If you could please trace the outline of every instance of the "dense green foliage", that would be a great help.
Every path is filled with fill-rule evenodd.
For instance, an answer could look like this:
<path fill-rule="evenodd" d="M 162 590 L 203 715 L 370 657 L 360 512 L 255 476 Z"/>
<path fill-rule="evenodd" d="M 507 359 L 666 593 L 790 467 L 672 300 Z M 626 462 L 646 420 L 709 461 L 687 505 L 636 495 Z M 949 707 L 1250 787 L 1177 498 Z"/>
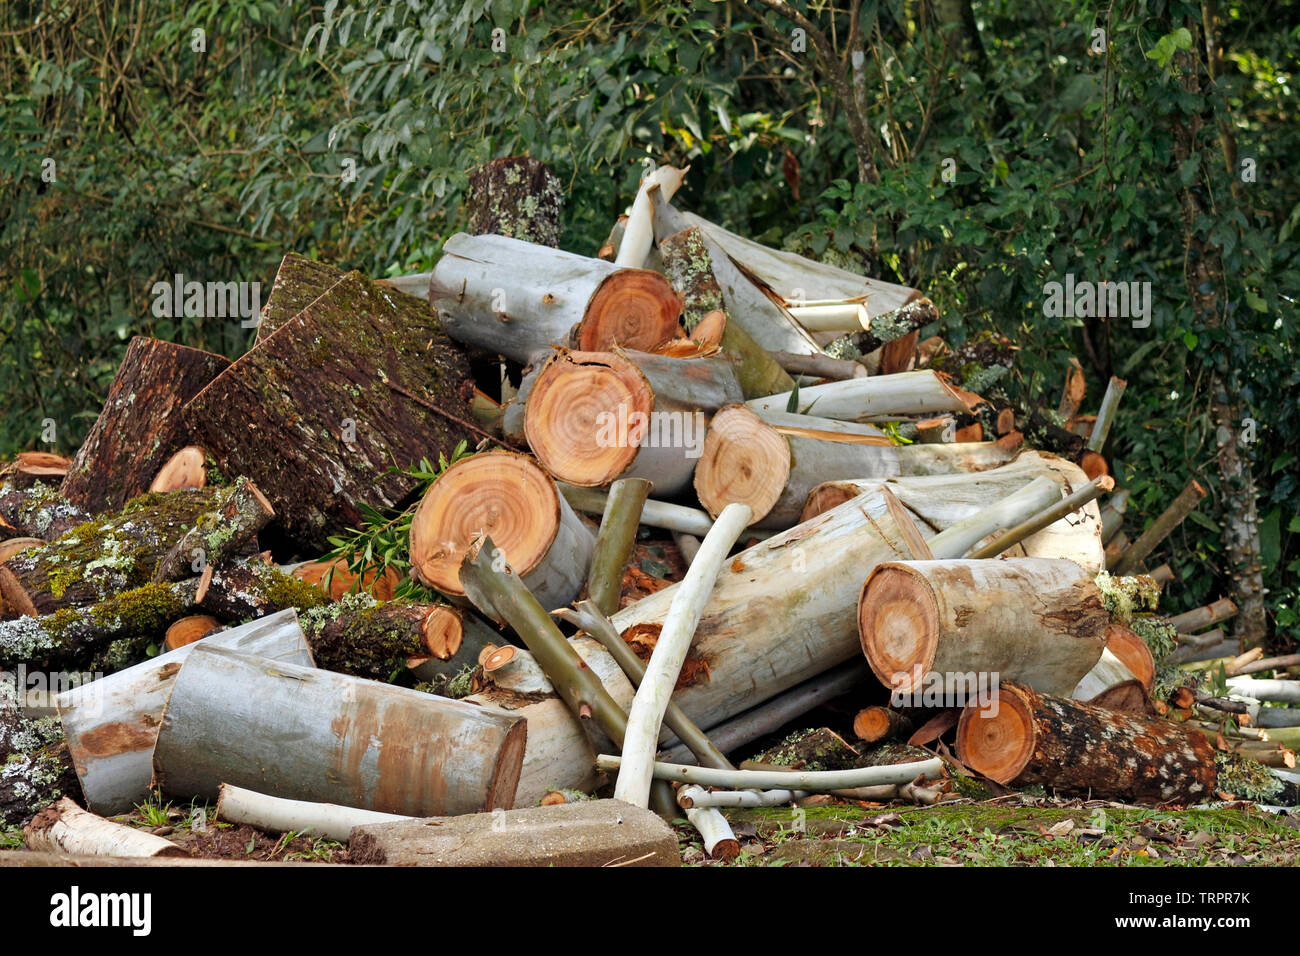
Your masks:
<path fill-rule="evenodd" d="M 1292 338 L 1299 273 L 1300 188 L 1287 163 L 1300 149 L 1295 99 L 1300 3 L 1243 3 L 894 0 L 793 4 L 819 30 L 828 52 L 767 3 L 384 0 L 314 5 L 258 0 L 11 0 L 0 9 L 0 198 L 7 211 L 0 244 L 0 453 L 39 446 L 45 418 L 58 424 L 57 450 L 71 453 L 93 417 L 129 336 L 143 332 L 237 355 L 250 333 L 233 320 L 153 317 L 151 285 L 176 273 L 204 281 L 268 281 L 287 248 L 381 275 L 429 268 L 457 223 L 466 170 L 484 159 L 523 151 L 552 163 L 570 192 L 564 247 L 591 254 L 632 195 L 643 160 L 692 165 L 680 202 L 751 236 L 924 289 L 937 303 L 949 342 L 996 330 L 1019 345 L 1016 373 L 1001 383 L 1010 398 L 1055 407 L 1068 357 L 1078 355 L 1088 373 L 1092 408 L 1112 373 L 1130 382 L 1108 450 L 1121 484 L 1134 489 L 1129 525 L 1139 527 L 1196 475 L 1215 496 L 1161 551 L 1181 575 L 1174 605 L 1204 604 L 1226 588 L 1210 385 L 1218 380 L 1254 431 L 1252 444 L 1270 608 L 1278 631 L 1296 633 L 1297 572 L 1300 568 L 1300 380 Z M 1152 322 L 1044 316 L 1044 284 L 1078 279 L 1151 282 Z M 1212 318 L 1192 303 L 1191 260 L 1204 245 L 1222 262 Z M 57 180 L 42 181 L 43 161 L 54 160 Z"/>

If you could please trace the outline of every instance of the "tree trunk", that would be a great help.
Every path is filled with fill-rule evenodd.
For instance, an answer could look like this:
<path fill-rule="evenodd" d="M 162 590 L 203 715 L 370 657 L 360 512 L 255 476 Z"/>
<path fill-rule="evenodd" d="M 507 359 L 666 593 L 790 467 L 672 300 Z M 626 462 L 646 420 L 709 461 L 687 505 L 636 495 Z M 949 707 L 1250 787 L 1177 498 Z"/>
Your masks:
<path fill-rule="evenodd" d="M 472 392 L 463 355 L 443 336 L 433 313 L 418 301 L 376 285 L 353 272 L 227 370 L 185 407 L 185 418 L 200 441 L 229 471 L 252 478 L 276 510 L 277 524 L 299 545 L 325 551 L 329 536 L 361 524 L 361 503 L 378 508 L 393 508 L 418 486 L 419 479 L 390 469 L 451 453 L 457 442 L 474 438 L 468 398 Z"/>
<path fill-rule="evenodd" d="M 897 562 L 878 565 L 866 579 L 858 605 L 858 633 L 863 653 L 878 679 L 897 693 L 919 695 L 930 673 L 943 678 L 946 688 L 954 678 L 997 673 L 1000 679 L 1022 682 L 1042 692 L 1068 694 L 1098 661 L 1104 648 L 1109 617 L 1091 575 L 1069 560 L 1024 559 L 1000 560 L 948 560 Z"/>
<path fill-rule="evenodd" d="M 24 829 L 24 844 L 28 850 L 84 856 L 131 857 L 188 856 L 187 852 L 172 842 L 153 834 L 107 820 L 81 809 L 71 799 L 64 797 L 55 805 L 39 813 Z"/>
<path fill-rule="evenodd" d="M 430 282 L 429 301 L 437 309 L 448 334 L 457 340 L 526 364 L 537 349 L 574 345 L 589 350 L 618 346 L 649 350 L 680 335 L 681 300 L 664 276 L 648 270 L 619 268 L 610 263 L 500 236 L 470 236 L 460 233 L 448 239 Z"/>
<path fill-rule="evenodd" d="M 1047 476 L 1069 490 L 1080 488 L 1087 478 L 1072 462 L 1027 450 L 1007 465 L 968 475 L 934 476 L 828 482 L 813 489 L 801 516 L 804 522 L 863 493 L 886 486 L 925 524 L 937 532 L 979 512 L 986 503 L 1006 496 L 1034 477 Z M 1104 554 L 1099 536 L 1100 514 L 1094 501 L 1028 537 L 1006 552 L 1009 557 L 1068 558 L 1094 574 L 1103 568 Z"/>
<path fill-rule="evenodd" d="M 532 458 L 511 452 L 497 451 L 477 454 L 456 463 L 434 481 L 413 516 L 410 539 L 411 562 L 421 582 L 457 598 L 466 594 L 460 582 L 460 563 L 472 542 L 481 534 L 489 534 L 518 574 L 547 610 L 567 605 L 577 597 L 585 580 L 595 546 L 595 537 L 560 494 L 553 479 Z"/>
<path fill-rule="evenodd" d="M 476 812 L 512 805 L 524 750 L 526 724 L 504 712 L 340 674 L 243 655 L 221 648 L 198 646 L 180 671 L 163 715 L 154 754 L 155 777 L 162 792 L 178 798 L 215 799 L 223 782 L 276 796 L 421 817 Z"/>
<path fill-rule="evenodd" d="M 679 359 L 633 352 L 596 353 L 560 350 L 542 368 L 527 400 L 525 428 L 529 443 L 541 463 L 560 480 L 583 486 L 602 486 L 624 476 L 650 479 L 657 497 L 671 497 L 688 484 L 704 442 L 705 415 L 742 397 L 731 365 L 723 358 Z"/>
<path fill-rule="evenodd" d="M 209 353 L 137 335 L 132 341 L 108 393 L 102 412 L 81 447 L 59 490 L 68 501 L 90 513 L 116 510 L 133 497 L 146 491 L 159 469 L 173 453 L 186 444 L 188 436 L 181 409 L 231 364 L 227 359 Z"/>
<path fill-rule="evenodd" d="M 30 536 L 49 541 L 56 539 L 72 528 L 89 520 L 90 516 L 86 511 L 68 501 L 56 488 L 39 482 L 20 489 L 7 482 L 0 489 L 0 520 L 8 524 L 8 535 L 0 534 L 0 538 L 5 537 Z"/>
<path fill-rule="evenodd" d="M 926 370 L 843 380 L 799 389 L 796 411 L 821 417 L 851 421 L 866 421 L 875 416 L 926 415 L 941 412 L 959 412 L 968 410 L 968 400 L 935 372 Z M 793 393 L 785 393 L 749 401 L 745 404 L 756 411 L 772 410 L 787 411 Z"/>
<path fill-rule="evenodd" d="M 87 808 L 98 814 L 110 815 L 125 812 L 148 798 L 152 779 L 152 755 L 161 718 L 178 672 L 197 646 L 216 646 L 277 661 L 312 667 L 311 655 L 294 610 L 286 610 L 275 615 L 211 634 L 197 644 L 187 645 L 86 685 L 63 692 L 56 701 Z"/>
<path fill-rule="evenodd" d="M 928 475 L 978 471 L 1004 464 L 1015 456 L 992 443 L 896 446 L 886 438 L 821 429 L 819 423 L 833 421 L 806 417 L 807 427 L 772 425 L 746 406 L 737 405 L 724 408 L 713 417 L 693 481 L 701 503 L 714 516 L 730 501 L 750 504 L 757 527 L 781 529 L 797 524 L 811 491 L 821 482 L 845 478 L 885 478 L 903 475 Z"/>
<path fill-rule="evenodd" d="M 712 262 L 702 235 L 697 227 L 661 239 L 659 246 L 665 273 L 684 300 L 683 325 L 688 333 L 693 332 L 704 317 L 717 311 L 725 312 L 725 298 L 714 274 Z M 760 346 L 741 325 L 728 316 L 721 341 L 722 348 L 733 360 L 743 395 L 747 399 L 793 390 L 794 382 L 773 356 Z"/>
<path fill-rule="evenodd" d="M 967 767 L 999 783 L 1018 787 L 1040 785 L 1064 793 L 1125 802 L 1196 804 L 1213 797 L 1216 784 L 1215 749 L 1202 733 L 1172 722 L 1112 711 L 1085 703 L 1040 694 L 1015 684 L 1002 684 L 996 707 L 984 710 L 969 706 L 962 713 L 957 732 L 958 757 Z"/>
<path fill-rule="evenodd" d="M 469 188 L 465 203 L 467 218 L 466 230 L 470 235 L 494 234 L 551 247 L 558 247 L 561 233 L 564 198 L 562 184 L 551 168 L 539 160 L 523 156 L 512 156 L 492 160 L 473 169 L 469 175 Z"/>

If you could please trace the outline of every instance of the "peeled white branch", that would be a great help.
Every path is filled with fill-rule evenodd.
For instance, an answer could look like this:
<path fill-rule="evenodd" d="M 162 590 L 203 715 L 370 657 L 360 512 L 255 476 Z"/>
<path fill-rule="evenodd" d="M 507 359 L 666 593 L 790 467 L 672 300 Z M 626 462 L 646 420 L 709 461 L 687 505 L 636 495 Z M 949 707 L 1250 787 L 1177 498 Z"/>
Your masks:
<path fill-rule="evenodd" d="M 904 784 L 923 776 L 929 779 L 938 779 L 943 771 L 943 761 L 936 757 L 927 760 L 891 765 L 860 768 L 838 771 L 813 771 L 803 772 L 740 770 L 731 771 L 656 762 L 653 766 L 653 778 L 733 789 L 798 789 L 818 793 L 827 793 L 837 790 L 884 784 Z M 616 770 L 621 766 L 621 757 L 599 754 L 596 762 L 599 769 Z"/>
<path fill-rule="evenodd" d="M 706 852 L 711 859 L 718 859 L 726 861 L 733 859 L 739 854 L 739 843 L 725 818 L 717 809 L 713 808 L 686 809 L 686 817 L 700 834 Z"/>
<path fill-rule="evenodd" d="M 932 370 L 926 370 L 848 379 L 799 389 L 796 411 L 826 418 L 859 421 L 882 415 L 918 415 L 942 412 L 968 412 L 967 401 Z M 792 395 L 788 392 L 768 397 L 751 400 L 745 404 L 756 411 L 787 411 Z"/>
<path fill-rule="evenodd" d="M 651 248 L 654 231 L 654 206 L 651 196 L 652 191 L 659 190 L 666 202 L 670 200 L 680 186 L 686 171 L 665 165 L 655 170 L 642 180 L 625 226 L 614 265 L 623 268 L 644 268 Z"/>
<path fill-rule="evenodd" d="M 753 808 L 779 806 L 800 800 L 809 795 L 807 791 L 789 790 L 724 790 L 710 791 L 697 785 L 687 785 L 677 791 L 677 804 L 684 809 L 718 807 L 741 808 Z"/>
<path fill-rule="evenodd" d="M 188 856 L 186 852 L 174 843 L 154 834 L 110 821 L 82 809 L 66 796 L 53 806 L 36 815 L 24 830 L 24 844 L 29 850 L 70 854 L 80 856 L 131 857 Z"/>
<path fill-rule="evenodd" d="M 654 759 L 661 723 L 705 605 L 708 601 L 718 574 L 731 548 L 752 517 L 752 510 L 745 504 L 731 504 L 724 509 L 706 536 L 672 602 L 630 710 L 623 749 L 623 758 L 614 793 L 615 798 L 644 807 L 648 806 Z"/>
<path fill-rule="evenodd" d="M 1227 679 L 1227 686 L 1234 695 L 1242 695 L 1262 701 L 1300 704 L 1300 681 L 1294 680 L 1260 679 L 1245 677 Z"/>
<path fill-rule="evenodd" d="M 219 790 L 216 815 L 223 821 L 238 824 L 246 824 L 270 833 L 306 832 L 342 843 L 348 842 L 352 827 L 374 824 L 407 821 L 418 818 L 344 806 L 280 798 L 222 783 Z"/>

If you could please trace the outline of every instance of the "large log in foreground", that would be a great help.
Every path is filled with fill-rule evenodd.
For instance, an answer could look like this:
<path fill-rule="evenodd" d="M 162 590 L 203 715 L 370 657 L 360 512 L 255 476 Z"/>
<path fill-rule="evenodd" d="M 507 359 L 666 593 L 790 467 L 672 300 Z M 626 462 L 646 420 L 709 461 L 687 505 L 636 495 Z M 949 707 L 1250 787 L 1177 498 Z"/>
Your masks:
<path fill-rule="evenodd" d="M 164 713 L 154 754 L 155 777 L 163 792 L 177 798 L 216 799 L 223 782 L 273 795 L 420 817 L 474 812 L 512 806 L 525 744 L 526 724 L 508 713 L 359 678 L 253 657 L 199 644 L 181 669 Z"/>
<path fill-rule="evenodd" d="M 949 681 L 956 675 L 997 673 L 1001 680 L 1021 681 L 1038 691 L 1068 695 L 1097 662 L 1105 646 L 1109 619 L 1093 577 L 1072 561 L 1023 558 L 1003 560 L 951 560 L 892 562 L 877 566 L 865 580 L 857 608 L 861 647 L 871 668 L 884 685 L 902 694 L 918 693 L 931 672 Z"/>
<path fill-rule="evenodd" d="M 181 408 L 231 364 L 228 359 L 210 353 L 140 336 L 132 340 L 99 415 L 59 490 L 69 502 L 93 513 L 117 509 L 130 499 L 148 490 L 157 471 L 177 449 L 188 443 Z"/>
<path fill-rule="evenodd" d="M 577 597 L 588 573 L 596 538 L 557 490 L 555 481 L 531 457 L 510 452 L 496 451 L 477 454 L 453 464 L 432 484 L 416 511 L 411 524 L 410 547 L 412 566 L 420 582 L 457 598 L 465 593 L 460 581 L 460 562 L 478 535 L 489 534 L 508 562 L 547 610 L 565 606 Z"/>
<path fill-rule="evenodd" d="M 420 480 L 392 469 L 451 452 L 459 441 L 471 439 L 469 396 L 472 392 L 464 357 L 444 336 L 432 311 L 418 300 L 373 283 L 354 271 L 251 350 L 184 407 L 185 418 L 196 438 L 228 471 L 253 479 L 277 512 L 277 524 L 298 544 L 326 551 L 329 535 L 360 525 L 362 503 L 378 508 L 392 508 L 416 488 Z"/>
<path fill-rule="evenodd" d="M 603 486 L 620 477 L 640 477 L 653 482 L 655 496 L 669 498 L 688 484 L 705 441 L 705 415 L 742 398 L 732 366 L 722 357 L 685 359 L 631 352 L 588 352 L 560 350 L 541 368 L 525 406 L 525 434 L 540 462 L 559 479 L 580 486 Z"/>
<path fill-rule="evenodd" d="M 843 427 L 846 423 L 803 416 L 808 427 L 792 427 L 769 423 L 744 404 L 725 407 L 712 419 L 693 481 L 702 504 L 715 517 L 730 502 L 749 504 L 757 527 L 783 529 L 798 523 L 810 492 L 821 482 L 839 479 L 885 478 L 903 475 L 925 475 L 975 472 L 1010 462 L 1015 454 L 994 443 L 915 444 L 902 447 L 870 434 L 821 429 L 821 421 Z"/>
<path fill-rule="evenodd" d="M 429 302 L 439 313 L 447 333 L 457 340 L 526 364 L 536 350 L 559 344 L 593 351 L 617 346 L 648 350 L 680 335 L 681 300 L 665 277 L 649 270 L 619 268 L 607 262 L 497 235 L 455 235 L 448 239 L 430 280 Z"/>
<path fill-rule="evenodd" d="M 161 718 L 177 674 L 197 646 L 217 646 L 278 661 L 309 666 L 314 664 L 295 611 L 290 609 L 207 637 L 104 678 L 60 694 L 56 700 L 72 759 L 89 810 L 106 815 L 124 812 L 147 799 L 152 779 L 152 755 Z"/>
<path fill-rule="evenodd" d="M 1094 798 L 1149 803 L 1197 804 L 1213 796 L 1217 775 L 1214 748 L 1201 732 L 1169 721 L 1113 711 L 1094 705 L 1040 694 L 1020 685 L 1002 684 L 994 707 L 965 707 L 957 728 L 958 757 L 967 767 L 1005 785 L 1023 786 L 1040 785 L 1067 794 L 1086 794 Z"/>

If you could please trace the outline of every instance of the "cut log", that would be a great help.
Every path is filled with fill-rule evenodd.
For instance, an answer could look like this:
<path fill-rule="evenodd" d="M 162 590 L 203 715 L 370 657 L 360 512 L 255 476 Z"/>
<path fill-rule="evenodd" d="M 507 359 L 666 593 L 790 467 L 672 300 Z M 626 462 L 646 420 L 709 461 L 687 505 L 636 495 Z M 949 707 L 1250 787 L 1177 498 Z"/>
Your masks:
<path fill-rule="evenodd" d="M 1130 497 L 1130 489 L 1116 489 L 1102 509 L 1102 534 L 1103 542 L 1109 543 L 1116 533 L 1120 530 Z"/>
<path fill-rule="evenodd" d="M 82 809 L 65 796 L 56 804 L 38 814 L 23 830 L 24 844 L 31 851 L 71 854 L 77 856 L 137 857 L 188 856 L 187 851 L 160 836 L 110 821 Z"/>
<path fill-rule="evenodd" d="M 867 743 L 876 743 L 889 740 L 906 740 L 913 732 L 913 723 L 906 715 L 887 707 L 874 705 L 858 711 L 853 720 L 853 733 L 859 739 Z"/>
<path fill-rule="evenodd" d="M 1294 704 L 1300 704 L 1300 680 L 1260 679 L 1248 677 L 1232 677 L 1226 680 L 1231 693 L 1261 701 Z"/>
<path fill-rule="evenodd" d="M 586 594 L 602 615 L 613 614 L 619 607 L 624 571 L 634 549 L 641 511 L 651 487 L 650 482 L 640 479 L 621 479 L 612 483 L 594 548 L 586 585 Z"/>
<path fill-rule="evenodd" d="M 0 665 L 26 664 L 34 669 L 79 669 L 88 667 L 117 640 L 131 638 L 134 647 L 121 649 L 126 657 L 136 650 L 142 653 L 145 647 L 163 633 L 169 625 L 193 610 L 198 586 L 196 578 L 174 584 L 150 584 L 115 594 L 99 602 L 77 607 L 63 607 L 53 613 L 37 617 L 27 616 L 0 622 Z"/>
<path fill-rule="evenodd" d="M 510 452 L 498 451 L 477 454 L 457 462 L 434 481 L 416 511 L 411 524 L 410 549 L 412 566 L 421 582 L 455 598 L 465 594 L 459 578 L 461 561 L 476 536 L 489 533 L 525 583 L 547 610 L 566 605 L 578 596 L 587 575 L 595 545 L 595 537 L 557 490 L 555 481 L 530 457 Z"/>
<path fill-rule="evenodd" d="M 319 589 L 282 571 L 278 567 L 257 562 L 246 562 L 218 568 L 210 563 L 199 580 L 194 603 L 201 609 L 225 621 L 240 621 L 268 615 L 290 608 L 305 610 L 324 604 L 324 599 Z"/>
<path fill-rule="evenodd" d="M 1127 384 L 1125 380 L 1113 376 L 1109 382 L 1095 421 L 1091 430 L 1087 447 L 1093 453 L 1101 452 L 1109 433 L 1119 404 Z"/>
<path fill-rule="evenodd" d="M 1110 477 L 1102 476 L 1090 482 L 1049 508 L 1002 534 L 971 552 L 970 558 L 989 558 L 998 556 L 1014 545 L 1078 511 L 1114 486 Z M 1079 520 L 1083 522 L 1087 520 L 1082 516 Z"/>
<path fill-rule="evenodd" d="M 877 416 L 914 415 L 966 411 L 969 401 L 934 371 L 924 370 L 833 382 L 799 389 L 796 411 L 821 417 L 851 421 L 864 421 Z M 794 393 L 782 393 L 770 397 L 750 400 L 745 404 L 757 411 L 770 410 L 787 411 Z"/>
<path fill-rule="evenodd" d="M 160 469 L 149 486 L 149 492 L 167 492 L 188 489 L 199 489 L 205 486 L 207 473 L 206 452 L 198 446 L 191 445 L 178 450 Z"/>
<path fill-rule="evenodd" d="M 610 263 L 500 236 L 457 234 L 448 239 L 430 282 L 429 301 L 439 313 L 447 333 L 457 340 L 526 364 L 536 350 L 555 345 L 602 349 L 618 346 L 647 350 L 680 335 L 681 299 L 662 275 L 643 269 L 622 269 Z"/>
<path fill-rule="evenodd" d="M 222 628 L 222 623 L 217 619 L 209 615 L 191 615 L 174 622 L 166 631 L 164 643 L 170 651 L 192 644 L 214 632 Z"/>
<path fill-rule="evenodd" d="M 178 674 L 164 713 L 154 753 L 154 772 L 161 791 L 174 797 L 216 799 L 222 782 L 285 798 L 338 804 L 410 816 L 452 815 L 508 807 L 513 801 L 525 744 L 526 724 L 508 713 L 336 673 L 272 661 L 199 644 Z"/>
<path fill-rule="evenodd" d="M 741 769 L 779 769 L 817 771 L 843 770 L 859 766 L 862 760 L 861 752 L 832 730 L 824 726 L 789 734 L 779 743 L 741 764 Z"/>
<path fill-rule="evenodd" d="M 714 516 L 732 501 L 750 505 L 757 527 L 781 529 L 797 524 L 811 491 L 821 482 L 844 478 L 886 478 L 901 475 L 930 475 L 979 471 L 1007 463 L 1015 456 L 992 443 L 895 446 L 886 439 L 819 430 L 817 418 L 807 418 L 810 427 L 798 428 L 770 424 L 745 405 L 725 407 L 714 416 L 705 439 L 703 453 L 695 472 L 694 486 L 702 504 Z"/>
<path fill-rule="evenodd" d="M 43 546 L 47 543 L 40 538 L 28 537 L 14 537 L 0 541 L 0 563 L 6 562 L 24 551 L 34 547 L 38 548 Z M 4 610 L 3 598 L 0 596 L 0 611 Z"/>
<path fill-rule="evenodd" d="M 1145 641 L 1131 629 L 1121 624 L 1113 623 L 1106 628 L 1107 649 L 1116 656 L 1141 683 L 1148 692 L 1153 688 L 1155 679 L 1156 663 L 1153 654 Z"/>
<path fill-rule="evenodd" d="M 531 448 L 548 471 L 560 480 L 583 486 L 601 486 L 621 477 L 639 477 L 652 481 L 657 497 L 671 497 L 688 484 L 704 443 L 705 415 L 742 398 L 731 364 L 721 358 L 682 359 L 631 352 L 585 352 L 561 350 L 543 366 L 529 396 L 525 412 L 525 431 Z"/>
<path fill-rule="evenodd" d="M 194 525 L 157 564 L 152 577 L 153 582 L 177 580 L 202 571 L 207 564 L 221 565 L 235 557 L 274 517 L 273 509 L 265 497 L 251 481 L 241 477 L 230 488 L 221 490 L 210 510 L 199 516 Z"/>
<path fill-rule="evenodd" d="M 303 626 L 309 640 L 316 666 L 324 669 L 379 681 L 389 681 L 410 663 L 421 663 L 430 658 L 445 661 L 457 656 L 461 649 L 464 630 L 460 614 L 444 605 L 388 602 L 367 607 L 355 606 L 342 609 L 328 606 L 304 615 Z"/>
<path fill-rule="evenodd" d="M 958 678 L 964 695 L 968 676 L 998 674 L 1000 679 L 1018 681 L 1043 692 L 1068 694 L 1098 661 L 1104 648 L 1109 619 L 1093 577 L 1072 561 L 1025 558 L 996 561 L 972 560 L 911 561 L 879 564 L 866 579 L 858 604 L 858 633 L 863 653 L 878 679 L 897 694 L 918 695 L 932 676 L 942 679 L 946 688 Z"/>
<path fill-rule="evenodd" d="M 824 355 L 806 355 L 779 351 L 771 353 L 775 359 L 787 373 L 813 376 L 820 379 L 839 380 L 866 377 L 869 373 L 865 366 L 856 361 L 834 358 Z M 791 391 L 792 385 L 777 391 Z M 747 398 L 760 397 L 747 395 Z"/>
<path fill-rule="evenodd" d="M 1116 575 L 1132 574 L 1141 563 L 1199 504 L 1208 492 L 1193 479 L 1170 505 L 1123 554 L 1113 567 Z"/>
<path fill-rule="evenodd" d="M 686 171 L 668 165 L 654 170 L 642 179 L 628 217 L 624 222 L 624 233 L 619 243 L 614 263 L 621 268 L 643 268 L 648 266 L 647 260 L 651 251 L 654 235 L 653 223 L 654 215 L 654 201 L 651 196 L 656 196 L 663 202 L 668 202 L 680 186 Z"/>
<path fill-rule="evenodd" d="M 57 705 L 87 807 L 97 813 L 109 815 L 127 811 L 148 797 L 152 779 L 152 755 L 162 714 L 178 672 L 197 646 L 217 646 L 276 661 L 312 666 L 311 654 L 294 610 L 286 611 L 207 636 L 198 643 L 184 646 L 58 696 Z"/>
<path fill-rule="evenodd" d="M 330 265 L 290 252 L 284 256 L 275 276 L 271 291 L 262 310 L 256 336 L 256 343 L 260 344 L 336 285 L 345 275 L 344 271 Z"/>
<path fill-rule="evenodd" d="M 846 357 L 866 356 L 888 344 L 920 331 L 925 326 L 938 321 L 938 312 L 931 300 L 917 294 L 909 301 L 892 305 L 886 300 L 873 300 L 871 306 L 875 313 L 869 320 L 866 330 L 853 332 L 827 345 L 828 352 Z"/>
<path fill-rule="evenodd" d="M 943 760 L 936 758 L 898 764 L 864 767 L 838 771 L 743 770 L 721 770 L 656 762 L 653 767 L 654 778 L 732 789 L 755 789 L 788 788 L 820 793 L 836 790 L 887 784 L 904 784 L 921 777 L 936 779 L 944 775 Z M 622 758 L 610 755 L 598 755 L 596 765 L 602 769 L 615 770 L 621 766 Z"/>
<path fill-rule="evenodd" d="M 740 845 L 724 816 L 715 808 L 693 808 L 685 811 L 688 821 L 700 835 L 704 850 L 709 858 L 727 862 L 735 859 L 740 853 Z"/>
<path fill-rule="evenodd" d="M 911 512 L 933 530 L 942 530 L 979 512 L 988 502 L 1001 499 L 1035 477 L 1046 476 L 1059 483 L 1067 492 L 1086 484 L 1086 476 L 1072 462 L 1027 450 L 1007 465 L 968 475 L 907 477 L 878 480 L 831 481 L 813 488 L 801 516 L 803 522 L 864 492 L 875 491 L 886 484 Z M 1103 568 L 1104 554 L 1099 535 L 1100 514 L 1094 501 L 1033 534 L 1008 551 L 1008 556 L 1069 558 L 1094 574 Z"/>
<path fill-rule="evenodd" d="M 82 607 L 151 581 L 157 565 L 219 500 L 214 490 L 177 492 L 169 495 L 146 495 L 128 504 L 121 512 L 78 526 L 44 547 L 23 552 L 0 567 L 0 594 L 13 613 L 44 615 L 65 607 Z"/>
<path fill-rule="evenodd" d="M 21 489 L 8 482 L 0 488 L 0 521 L 7 525 L 6 534 L 0 534 L 0 538 L 27 536 L 38 538 L 44 541 L 54 540 L 72 528 L 89 520 L 89 513 L 68 501 L 56 488 L 39 481 Z"/>
<path fill-rule="evenodd" d="M 660 242 L 693 226 L 700 226 L 713 272 L 721 291 L 729 319 L 739 325 L 762 349 L 800 354 L 819 354 L 822 350 L 782 303 L 779 295 L 763 288 L 740 269 L 719 242 L 711 224 L 683 214 L 665 201 L 661 194 L 652 196 L 654 203 L 654 227 L 656 240 Z"/>
<path fill-rule="evenodd" d="M 275 509 L 278 525 L 295 543 L 323 552 L 329 536 L 361 524 L 360 504 L 392 509 L 419 485 L 419 478 L 391 469 L 450 454 L 458 442 L 474 438 L 468 399 L 472 392 L 463 355 L 443 336 L 433 312 L 419 301 L 377 285 L 353 272 L 237 361 L 185 406 L 184 414 L 193 434 L 228 470 L 253 480 Z"/>
<path fill-rule="evenodd" d="M 641 524 L 676 532 L 703 537 L 712 525 L 712 518 L 706 511 L 657 500 L 647 500 L 642 507 Z M 575 486 L 564 482 L 558 482 L 559 489 L 567 502 L 575 509 L 588 514 L 603 515 L 608 499 L 607 492 L 593 488 Z"/>
<path fill-rule="evenodd" d="M 512 156 L 495 159 L 474 168 L 468 175 L 468 192 L 465 201 L 467 232 L 473 235 L 494 234 L 551 247 L 558 247 L 561 233 L 564 196 L 561 180 L 544 162 L 527 156 Z"/>
<path fill-rule="evenodd" d="M 32 699 L 42 692 L 34 689 L 17 674 L 4 674 L 0 684 L 0 777 L 0 827 L 20 826 L 64 795 L 77 793 L 77 778 L 59 721 L 54 716 L 39 716 L 32 706 L 43 707 L 48 699 Z M 52 682 L 70 675 L 49 675 Z"/>
<path fill-rule="evenodd" d="M 12 461 L 0 465 L 0 482 L 17 489 L 26 489 L 39 482 L 51 486 L 57 486 L 73 465 L 73 460 L 55 453 L 38 451 L 19 452 Z"/>
<path fill-rule="evenodd" d="M 69 502 L 92 513 L 116 510 L 133 497 L 147 491 L 155 475 L 173 453 L 186 444 L 187 432 L 180 409 L 231 364 L 225 357 L 137 335 L 132 341 L 110 389 L 102 412 L 81 447 L 59 490 Z"/>
<path fill-rule="evenodd" d="M 1113 703 L 1116 692 L 1131 685 L 1136 685 L 1141 691 L 1145 689 L 1132 670 L 1115 654 L 1109 649 L 1105 649 L 1093 668 L 1081 678 L 1070 694 L 1073 699 L 1091 702 L 1117 710 L 1131 711 L 1133 708 L 1126 706 L 1117 706 Z"/>
<path fill-rule="evenodd" d="M 1214 794 L 1216 781 L 1215 749 L 1202 733 L 1165 720 L 1120 713 L 1085 703 L 1040 694 L 1018 685 L 1003 683 L 995 710 L 967 707 L 962 714 L 957 733 L 958 758 L 968 767 L 1003 785 L 1023 786 L 1040 785 L 1067 794 L 1086 794 L 1093 798 L 1148 803 L 1198 804 Z"/>
<path fill-rule="evenodd" d="M 1061 400 L 1058 406 L 1057 413 L 1060 418 L 1067 422 L 1077 414 L 1086 396 L 1087 390 L 1087 382 L 1081 365 L 1076 357 L 1070 357 L 1069 364 Z"/>
<path fill-rule="evenodd" d="M 725 325 L 720 341 L 722 349 L 733 359 L 744 398 L 753 398 L 791 390 L 795 383 L 774 357 L 758 344 L 740 324 L 725 316 L 726 301 L 715 275 L 706 244 L 700 231 L 693 228 L 661 239 L 659 246 L 665 273 L 676 290 L 682 295 L 684 306 L 682 321 L 687 333 L 693 333 L 706 316 L 722 311 Z"/>

